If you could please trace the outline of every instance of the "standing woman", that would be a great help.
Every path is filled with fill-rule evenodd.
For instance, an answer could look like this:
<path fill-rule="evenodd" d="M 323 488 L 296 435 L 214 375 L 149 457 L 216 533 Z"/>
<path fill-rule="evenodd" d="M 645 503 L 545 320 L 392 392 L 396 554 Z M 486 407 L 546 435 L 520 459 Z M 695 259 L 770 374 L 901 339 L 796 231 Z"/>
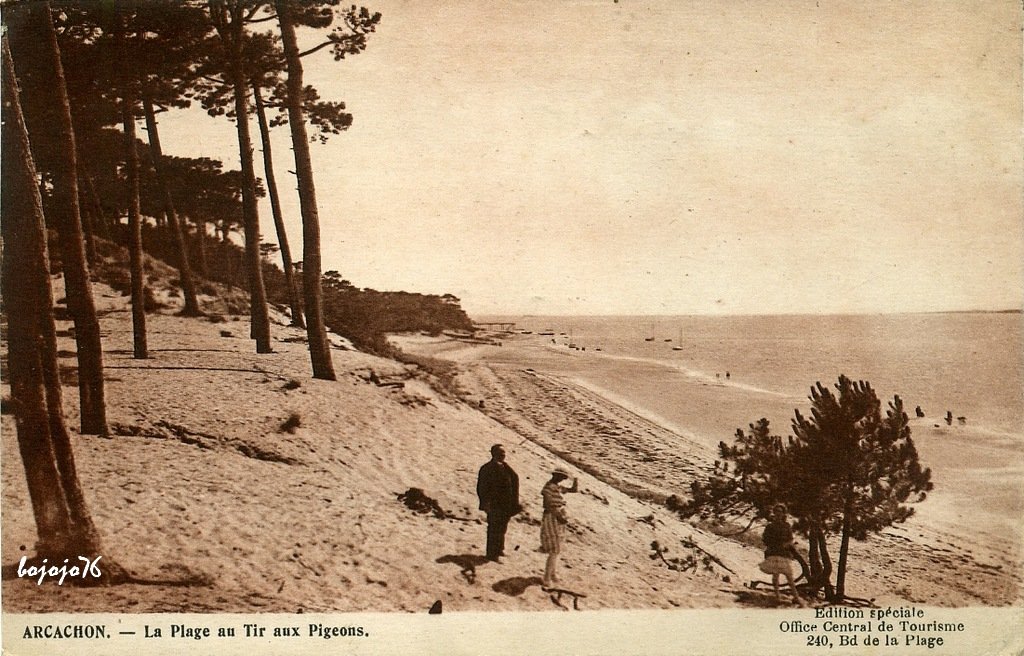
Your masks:
<path fill-rule="evenodd" d="M 541 543 L 540 552 L 548 554 L 546 564 L 543 584 L 544 588 L 550 587 L 559 580 L 555 572 L 564 537 L 564 528 L 568 521 L 565 508 L 566 504 L 562 496 L 562 492 L 575 492 L 578 488 L 578 482 L 574 477 L 572 487 L 563 490 L 558 484 L 570 477 L 564 468 L 559 467 L 553 470 L 551 479 L 542 487 L 543 511 L 541 526 Z"/>
<path fill-rule="evenodd" d="M 785 506 L 781 504 L 774 506 L 771 519 L 764 532 L 762 538 L 765 545 L 765 559 L 759 566 L 760 570 L 767 574 L 771 574 L 775 597 L 777 601 L 781 599 L 779 592 L 779 576 L 785 576 L 794 597 L 794 601 L 802 607 L 807 606 L 799 595 L 795 585 L 793 567 L 794 561 L 792 557 L 795 551 L 792 532 L 788 520 Z"/>

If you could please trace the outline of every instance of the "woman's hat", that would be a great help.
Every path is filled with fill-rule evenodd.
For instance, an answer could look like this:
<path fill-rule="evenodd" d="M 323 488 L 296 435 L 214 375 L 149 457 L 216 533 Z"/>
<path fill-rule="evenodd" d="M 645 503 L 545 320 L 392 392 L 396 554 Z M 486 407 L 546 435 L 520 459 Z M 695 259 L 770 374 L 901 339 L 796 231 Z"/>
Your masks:
<path fill-rule="evenodd" d="M 552 472 L 553 475 L 560 475 L 566 478 L 569 478 L 569 474 L 564 468 L 560 467 L 556 467 Z"/>

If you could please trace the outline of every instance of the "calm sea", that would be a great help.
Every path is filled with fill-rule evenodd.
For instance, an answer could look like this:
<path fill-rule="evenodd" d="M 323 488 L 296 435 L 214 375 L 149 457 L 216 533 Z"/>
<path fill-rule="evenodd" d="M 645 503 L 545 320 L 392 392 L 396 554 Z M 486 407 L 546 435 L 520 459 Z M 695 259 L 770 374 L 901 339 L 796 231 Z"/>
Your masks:
<path fill-rule="evenodd" d="M 972 429 L 1000 437 L 1024 437 L 1024 323 L 1019 313 L 938 313 L 934 314 L 628 317 L 563 317 L 525 316 L 483 319 L 515 321 L 517 330 L 556 333 L 537 338 L 568 349 L 570 343 L 596 354 L 599 348 L 603 360 L 622 362 L 621 370 L 648 377 L 659 371 L 718 382 L 739 386 L 761 393 L 770 405 L 807 409 L 809 388 L 817 381 L 832 386 L 840 374 L 870 382 L 884 402 L 899 393 L 911 418 L 919 405 L 929 418 L 940 422 L 947 411 L 967 420 Z"/>

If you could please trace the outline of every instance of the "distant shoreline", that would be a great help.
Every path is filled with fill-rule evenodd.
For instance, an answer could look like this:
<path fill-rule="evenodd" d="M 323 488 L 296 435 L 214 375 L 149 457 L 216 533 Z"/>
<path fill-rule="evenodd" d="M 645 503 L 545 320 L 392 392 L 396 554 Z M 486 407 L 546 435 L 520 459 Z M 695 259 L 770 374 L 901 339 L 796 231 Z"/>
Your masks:
<path fill-rule="evenodd" d="M 484 322 L 494 319 L 498 320 L 515 318 L 524 320 L 529 319 L 567 319 L 574 318 L 613 319 L 636 318 L 649 319 L 696 318 L 733 318 L 756 317 L 840 317 L 896 316 L 973 314 L 997 315 L 1010 314 L 1024 314 L 1024 309 L 1010 309 L 987 310 L 979 309 L 943 310 L 892 312 L 826 312 L 822 313 L 802 312 L 778 313 L 689 313 L 667 314 L 622 314 L 618 313 L 606 314 L 543 314 L 489 313 L 469 314 L 474 323 Z"/>

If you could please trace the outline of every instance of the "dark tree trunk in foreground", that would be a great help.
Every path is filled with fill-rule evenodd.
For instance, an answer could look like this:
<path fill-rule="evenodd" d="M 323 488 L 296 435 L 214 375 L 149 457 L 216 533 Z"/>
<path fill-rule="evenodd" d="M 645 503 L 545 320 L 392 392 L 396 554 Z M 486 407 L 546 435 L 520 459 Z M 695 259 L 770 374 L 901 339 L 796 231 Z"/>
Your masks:
<path fill-rule="evenodd" d="M 165 217 L 173 238 L 178 268 L 180 283 L 184 298 L 184 306 L 181 314 L 185 316 L 198 316 L 202 315 L 198 302 L 189 260 L 180 222 L 174 204 L 167 179 L 152 100 L 143 91 L 143 104 L 151 154 L 163 204 Z"/>
<path fill-rule="evenodd" d="M 287 64 L 288 113 L 295 159 L 303 227 L 303 283 L 307 333 L 314 378 L 336 380 L 324 322 L 322 296 L 320 230 L 314 180 L 302 105 L 303 71 L 294 27 L 288 2 L 277 0 L 275 4 L 279 21 Z"/>
<path fill-rule="evenodd" d="M 82 494 L 60 402 L 60 388 L 56 357 L 56 339 L 42 203 L 35 182 L 36 174 L 19 102 L 19 94 L 6 35 L 2 39 L 3 78 L 2 183 L 0 202 L 4 248 L 2 290 L 7 311 L 11 395 L 20 453 L 22 458 L 39 539 L 36 547 L 37 555 L 58 563 L 66 557 L 77 561 L 78 556 L 92 558 L 101 554 L 101 544 Z M 123 571 L 109 560 L 101 570 L 108 581 L 125 575 Z"/>
<path fill-rule="evenodd" d="M 269 196 L 280 249 L 292 316 L 292 326 L 305 327 L 301 305 L 299 301 L 290 248 L 283 219 L 272 159 L 272 148 L 268 123 L 265 108 L 258 85 L 254 83 L 252 86 L 257 116 L 262 140 L 264 165 Z"/>
<path fill-rule="evenodd" d="M 79 369 L 79 390 L 82 433 L 107 434 L 102 351 L 100 329 L 93 298 L 83 235 L 81 209 L 79 202 L 77 148 L 58 43 L 51 19 L 49 2 L 31 3 L 12 9 L 12 15 L 18 18 L 15 23 L 18 52 L 39 74 L 45 96 L 44 101 L 54 109 L 54 124 L 47 127 L 57 134 L 62 145 L 52 170 L 53 198 L 49 214 L 52 226 L 58 232 L 68 309 L 74 323 Z"/>

